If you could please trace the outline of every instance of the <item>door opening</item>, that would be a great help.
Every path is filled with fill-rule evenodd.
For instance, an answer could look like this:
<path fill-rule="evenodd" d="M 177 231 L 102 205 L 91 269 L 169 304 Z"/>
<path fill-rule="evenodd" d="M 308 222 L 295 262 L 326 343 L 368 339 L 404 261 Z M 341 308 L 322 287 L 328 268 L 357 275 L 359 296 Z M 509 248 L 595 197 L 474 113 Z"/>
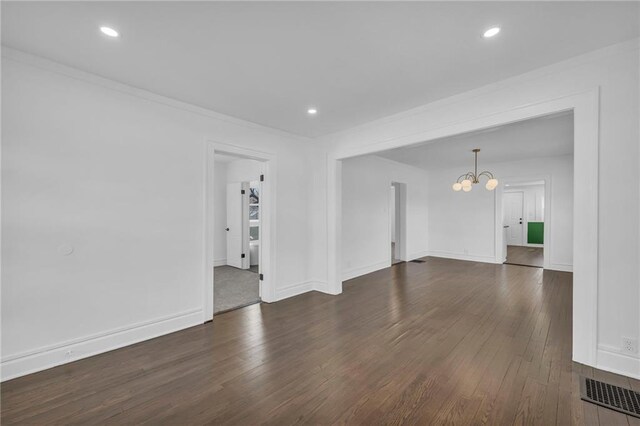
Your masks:
<path fill-rule="evenodd" d="M 250 155 L 243 150 L 224 145 L 224 150 L 217 148 L 223 144 L 209 144 L 208 149 L 207 207 L 205 216 L 207 220 L 207 268 L 205 293 L 206 301 L 205 321 L 219 314 L 264 301 L 273 301 L 270 272 L 271 208 L 269 193 L 270 186 L 268 180 L 273 165 L 269 156 L 262 157 Z"/>
<path fill-rule="evenodd" d="M 503 192 L 503 247 L 504 263 L 525 266 L 544 268 L 545 262 L 545 180 L 537 181 L 523 181 L 515 183 L 505 182 Z"/>
<path fill-rule="evenodd" d="M 406 184 L 396 182 L 392 182 L 390 186 L 389 201 L 389 218 L 390 240 L 390 260 L 392 265 L 406 261 L 406 210 L 405 206 L 406 198 Z"/>

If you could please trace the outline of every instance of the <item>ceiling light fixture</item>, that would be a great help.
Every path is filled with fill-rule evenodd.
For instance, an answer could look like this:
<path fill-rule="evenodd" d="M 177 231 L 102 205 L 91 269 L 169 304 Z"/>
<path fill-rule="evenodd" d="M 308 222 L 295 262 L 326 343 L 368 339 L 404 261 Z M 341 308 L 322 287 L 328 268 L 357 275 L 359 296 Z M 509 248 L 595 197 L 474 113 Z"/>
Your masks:
<path fill-rule="evenodd" d="M 310 115 L 316 115 L 317 113 L 317 109 L 312 107 L 307 110 L 307 113 Z"/>
<path fill-rule="evenodd" d="M 119 33 L 115 29 L 105 26 L 101 26 L 100 29 L 101 32 L 106 35 L 114 38 L 119 37 Z"/>
<path fill-rule="evenodd" d="M 483 34 L 483 36 L 486 38 L 490 38 L 496 35 L 500 32 L 501 28 L 497 26 L 487 29 Z"/>
<path fill-rule="evenodd" d="M 454 184 L 453 183 L 452 189 L 457 192 L 461 190 L 465 192 L 469 192 L 472 188 L 472 184 L 476 184 L 479 183 L 479 179 L 482 175 L 488 178 L 485 188 L 490 191 L 495 189 L 498 184 L 498 180 L 494 178 L 492 172 L 484 171 L 478 174 L 477 161 L 478 152 L 481 150 L 477 148 L 472 150 L 475 156 L 475 167 L 473 172 L 468 172 L 460 176 Z"/>

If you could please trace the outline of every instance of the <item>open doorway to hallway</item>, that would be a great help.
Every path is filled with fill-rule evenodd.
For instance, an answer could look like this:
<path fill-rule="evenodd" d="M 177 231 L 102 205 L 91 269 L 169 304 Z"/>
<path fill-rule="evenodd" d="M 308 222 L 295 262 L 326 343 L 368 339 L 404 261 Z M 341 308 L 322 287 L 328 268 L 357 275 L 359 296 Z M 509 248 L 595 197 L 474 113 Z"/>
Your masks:
<path fill-rule="evenodd" d="M 215 228 L 214 249 L 214 315 L 261 302 L 260 269 L 260 225 L 261 178 L 263 171 L 262 163 L 256 160 L 238 157 L 227 154 L 217 153 L 213 156 L 215 161 L 214 198 L 214 224 Z"/>
<path fill-rule="evenodd" d="M 503 206 L 502 210 L 504 251 L 506 258 L 504 263 L 508 264 L 543 268 L 544 264 L 545 192 L 545 180 L 511 183 L 505 181 L 503 193 Z"/>
<path fill-rule="evenodd" d="M 392 182 L 390 187 L 389 208 L 390 247 L 391 251 L 390 259 L 392 265 L 404 262 L 405 257 L 404 250 L 405 246 L 404 241 L 405 237 L 404 232 L 406 228 L 405 219 L 406 221 L 406 208 L 404 203 L 406 202 L 406 184 L 397 182 Z"/>

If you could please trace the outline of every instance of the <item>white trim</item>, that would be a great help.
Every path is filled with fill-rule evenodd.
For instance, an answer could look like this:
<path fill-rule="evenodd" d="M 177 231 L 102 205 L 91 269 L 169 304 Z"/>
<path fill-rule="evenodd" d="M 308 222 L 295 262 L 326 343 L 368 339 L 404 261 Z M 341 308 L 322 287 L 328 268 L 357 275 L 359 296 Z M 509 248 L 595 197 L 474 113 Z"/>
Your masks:
<path fill-rule="evenodd" d="M 311 281 L 306 281 L 300 283 L 276 289 L 274 301 L 278 301 L 299 295 L 308 292 L 315 290 L 315 282 Z"/>
<path fill-rule="evenodd" d="M 227 259 L 225 258 L 223 259 L 218 259 L 213 261 L 213 266 L 216 267 L 223 266 L 227 265 Z"/>
<path fill-rule="evenodd" d="M 494 256 L 477 255 L 460 253 L 444 251 L 429 251 L 428 256 L 432 257 L 452 259 L 467 261 L 487 263 L 494 264 L 501 264 L 502 262 L 497 262 Z"/>
<path fill-rule="evenodd" d="M 351 269 L 342 273 L 342 280 L 345 281 L 364 275 L 383 269 L 391 267 L 391 259 L 385 261 L 379 262 L 361 267 Z"/>
<path fill-rule="evenodd" d="M 551 263 L 549 266 L 544 268 L 544 269 L 563 272 L 573 272 L 573 265 L 567 264 Z"/>
<path fill-rule="evenodd" d="M 275 247 L 276 205 L 276 186 L 277 176 L 276 155 L 269 152 L 260 151 L 207 139 L 204 144 L 204 169 L 205 182 L 203 186 L 203 197 L 204 201 L 203 216 L 204 229 L 203 242 L 203 316 L 204 322 L 213 319 L 214 295 L 214 286 L 215 282 L 214 269 L 215 263 L 213 259 L 215 233 L 214 224 L 215 211 L 214 207 L 215 167 L 215 156 L 216 152 L 259 161 L 263 164 L 262 169 L 265 179 L 261 184 L 261 192 L 260 261 L 260 271 L 264 276 L 264 280 L 260 282 L 260 292 L 262 300 L 266 302 L 273 302 L 277 300 L 275 287 L 276 279 L 276 251 Z"/>
<path fill-rule="evenodd" d="M 1 376 L 3 381 L 39 371 L 120 348 L 190 327 L 202 324 L 202 310 L 198 308 L 181 313 L 143 322 L 80 338 L 6 357 L 2 360 L 1 369 Z"/>
<path fill-rule="evenodd" d="M 313 290 L 324 293 L 328 293 L 328 285 L 326 281 L 312 280 L 313 286 Z"/>
<path fill-rule="evenodd" d="M 429 250 L 425 250 L 423 251 L 417 252 L 411 253 L 411 254 L 407 256 L 407 262 L 408 262 L 415 259 L 420 259 L 420 258 L 429 256 L 430 254 Z"/>
<path fill-rule="evenodd" d="M 598 347 L 596 368 L 603 370 L 622 375 L 631 377 L 636 379 L 640 379 L 640 359 L 631 355 L 621 353 L 619 348 L 601 344 Z"/>
<path fill-rule="evenodd" d="M 328 293 L 339 295 L 342 291 L 341 269 L 342 187 L 342 160 L 348 158 L 416 144 L 556 113 L 574 110 L 574 182 L 582 182 L 574 190 L 574 229 L 590 229 L 588 233 L 574 232 L 574 278 L 573 305 L 573 360 L 591 366 L 595 366 L 597 353 L 598 231 L 598 204 L 599 86 L 587 91 L 565 94 L 542 101 L 496 111 L 483 115 L 444 124 L 433 123 L 419 131 L 409 128 L 410 134 L 400 134 L 367 144 L 348 146 L 337 143 L 327 156 L 327 245 Z M 471 101 L 470 96 L 458 100 Z"/>

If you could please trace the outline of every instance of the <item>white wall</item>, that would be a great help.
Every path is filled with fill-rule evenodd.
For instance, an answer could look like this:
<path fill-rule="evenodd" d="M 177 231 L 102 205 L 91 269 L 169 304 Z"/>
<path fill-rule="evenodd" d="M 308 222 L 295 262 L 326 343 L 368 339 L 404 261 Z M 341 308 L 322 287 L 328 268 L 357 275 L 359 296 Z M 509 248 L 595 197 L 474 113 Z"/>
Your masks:
<path fill-rule="evenodd" d="M 239 159 L 228 163 L 227 168 L 227 182 L 231 183 L 234 182 L 246 182 L 259 181 L 263 166 L 261 162 L 249 159 Z"/>
<path fill-rule="evenodd" d="M 501 258 L 501 253 L 496 253 L 496 231 L 495 227 L 497 191 L 487 191 L 482 184 L 474 185 L 473 190 L 467 193 L 452 191 L 451 182 L 463 172 L 458 169 L 429 171 L 429 206 L 431 207 L 429 217 L 429 254 L 436 256 L 496 263 L 496 257 Z M 482 170 L 489 170 L 499 179 L 511 180 L 540 176 L 550 176 L 551 192 L 547 196 L 547 201 L 550 206 L 549 224 L 550 238 L 545 248 L 550 260 L 550 269 L 571 271 L 573 258 L 573 156 L 560 156 L 505 163 L 482 163 Z M 498 217 L 502 219 L 502 207 L 498 205 Z"/>
<path fill-rule="evenodd" d="M 343 279 L 350 279 L 391 265 L 390 238 L 390 189 L 392 181 L 406 184 L 406 233 L 407 255 L 409 260 L 426 255 L 427 245 L 427 174 L 424 170 L 375 156 L 365 156 L 346 160 L 343 164 L 343 190 L 342 209 L 343 229 L 342 248 L 343 258 Z"/>
<path fill-rule="evenodd" d="M 310 226 L 300 207 L 307 204 L 310 141 L 187 105 L 3 48 L 2 78 L 2 378 L 11 377 L 87 356 L 203 322 L 205 140 L 217 141 L 275 154 L 277 158 L 277 180 L 275 243 L 275 272 L 276 294 L 289 295 L 308 290 L 307 245 L 299 242 Z M 62 256 L 57 249 L 65 245 L 73 246 L 73 254 Z"/>
<path fill-rule="evenodd" d="M 216 161 L 214 167 L 214 226 L 216 231 L 214 239 L 214 265 L 219 266 L 226 265 L 227 250 L 226 243 L 226 232 L 224 231 L 227 225 L 226 193 L 227 179 L 227 162 Z"/>
<path fill-rule="evenodd" d="M 640 338 L 640 180 L 638 173 L 640 155 L 638 142 L 640 135 L 639 115 L 639 60 L 640 40 L 635 39 L 492 84 L 319 139 L 329 156 L 343 153 L 382 150 L 408 143 L 419 142 L 421 135 L 437 133 L 437 129 L 482 118 L 574 94 L 598 89 L 600 95 L 599 114 L 599 187 L 598 210 L 599 232 L 598 246 L 597 339 L 597 367 L 640 377 L 640 361 L 637 355 L 622 354 L 622 336 Z M 321 247 L 315 248 L 312 273 L 316 280 L 327 282 L 328 237 L 329 211 L 314 215 L 312 228 Z M 332 206 L 333 201 L 327 198 L 328 184 L 332 182 L 327 172 L 328 163 L 324 161 L 315 168 L 314 182 L 320 182 L 315 203 L 319 206 Z"/>

